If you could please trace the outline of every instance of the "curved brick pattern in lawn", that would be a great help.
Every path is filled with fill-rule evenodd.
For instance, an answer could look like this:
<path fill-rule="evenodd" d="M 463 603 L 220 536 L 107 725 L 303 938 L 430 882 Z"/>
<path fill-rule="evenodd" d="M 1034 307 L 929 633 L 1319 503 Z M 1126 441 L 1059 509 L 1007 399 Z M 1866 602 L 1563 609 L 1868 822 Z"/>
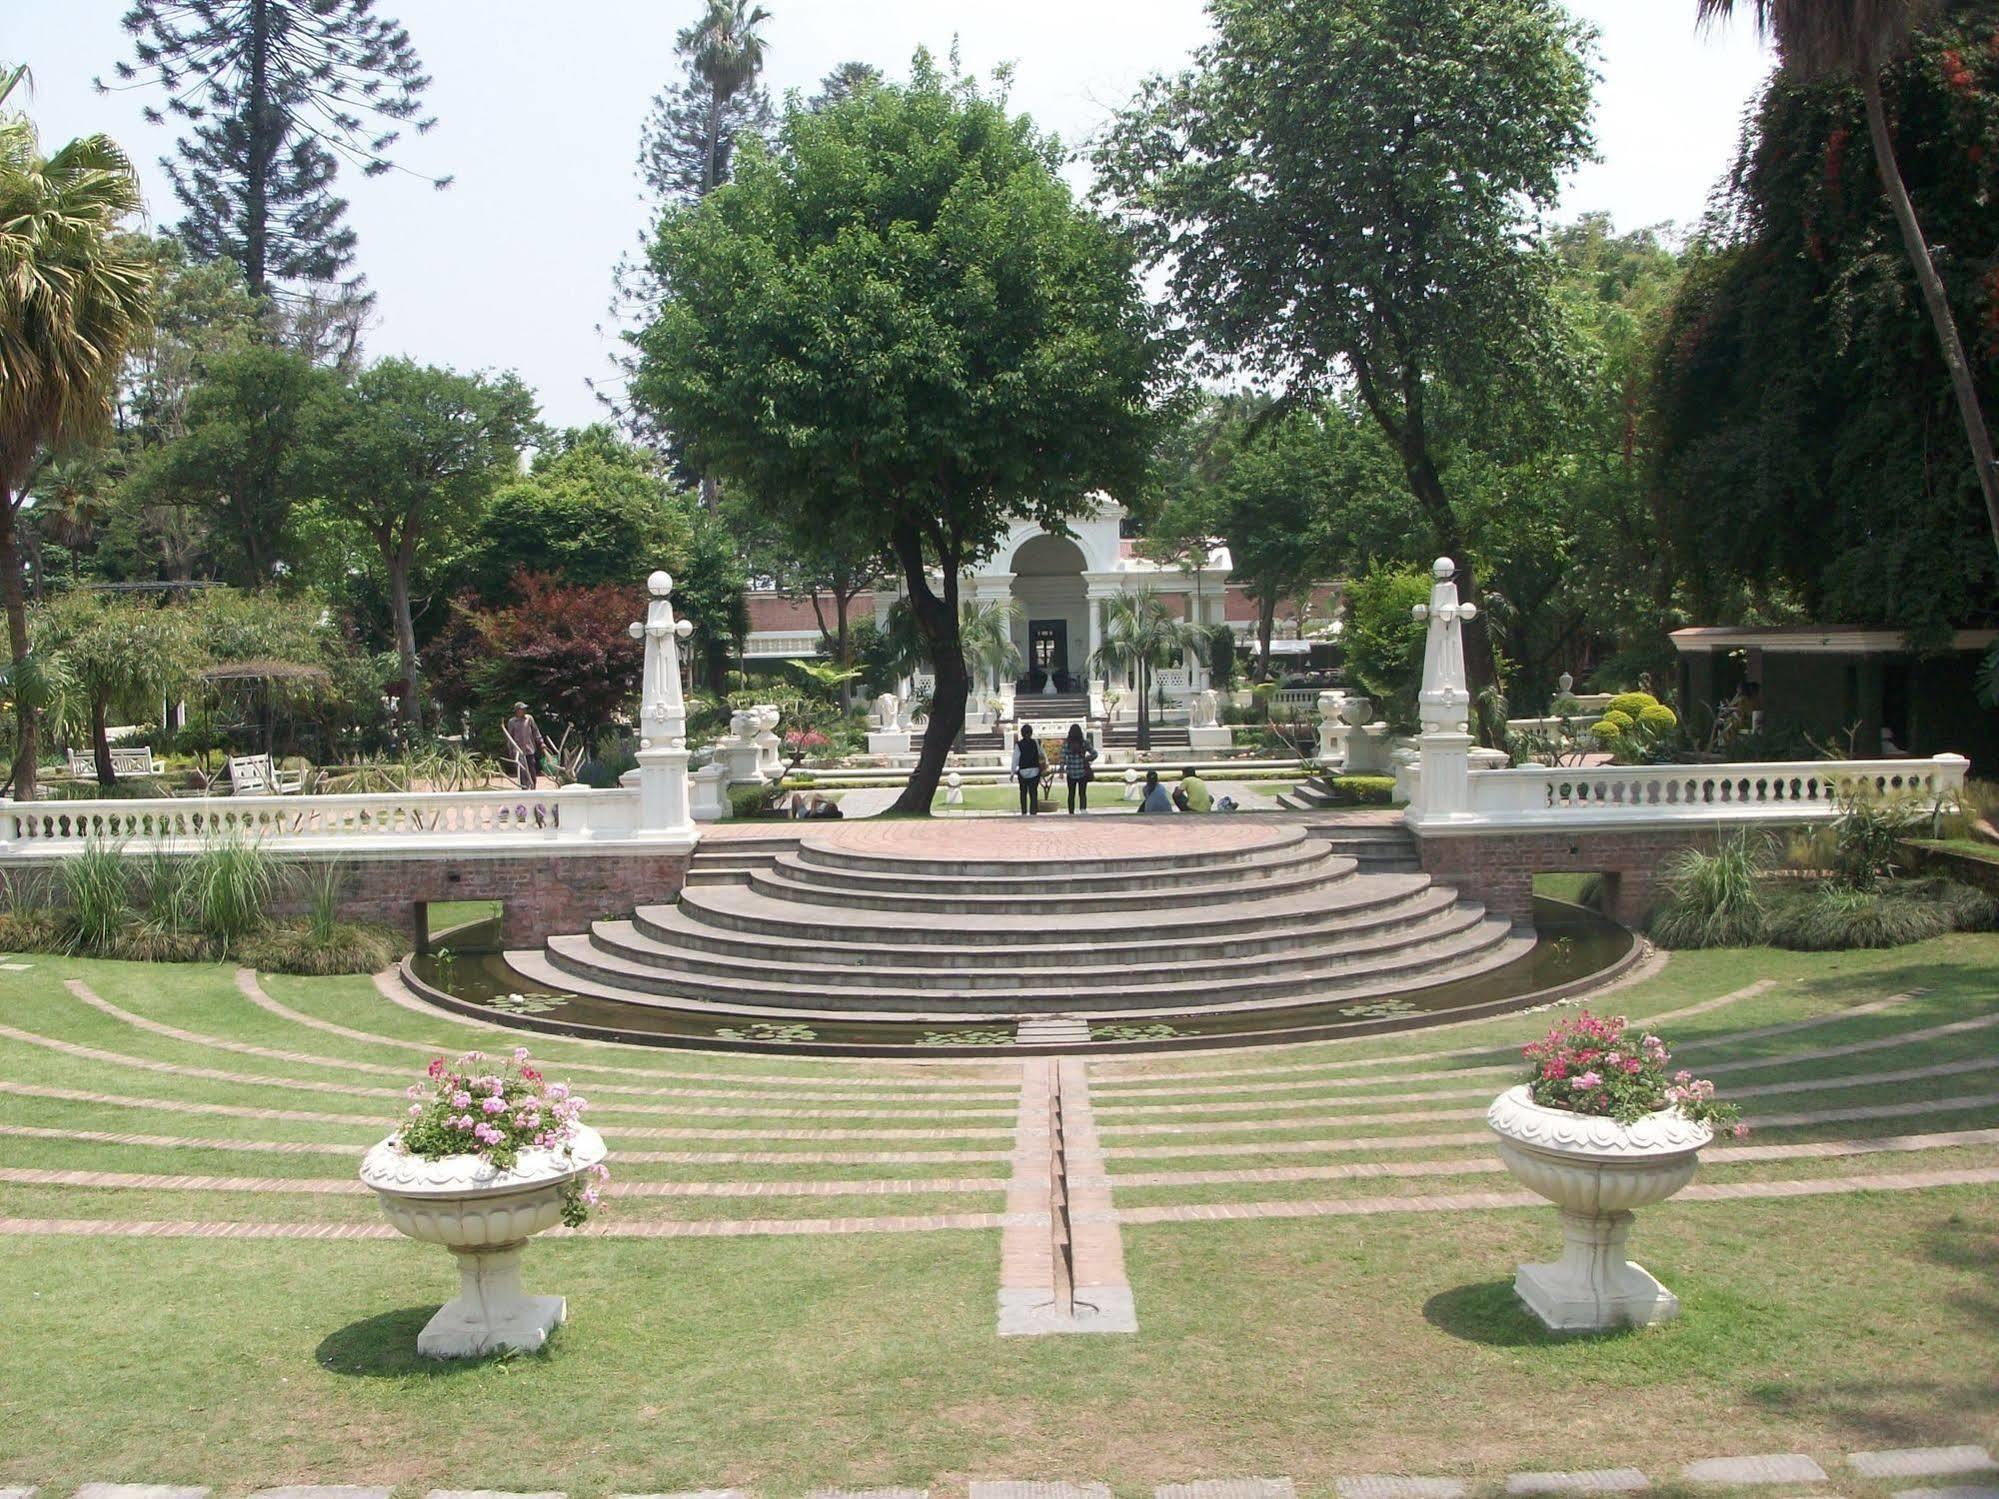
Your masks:
<path fill-rule="evenodd" d="M 764 1197 L 809 1196 L 888 1196 L 930 1193 L 1005 1192 L 1009 1182 L 1000 1178 L 912 1178 L 797 1181 L 725 1182 L 613 1182 L 603 1189 L 608 1196 L 625 1198 Z M 162 1191 L 217 1191 L 314 1195 L 367 1195 L 370 1190 L 356 1178 L 249 1177 L 0 1167 L 0 1184 Z M 332 1147 L 351 1156 L 351 1147 Z"/>
<path fill-rule="evenodd" d="M 590 1084 L 594 1094 L 697 1101 L 770 1100 L 796 1103 L 856 1101 L 871 1101 L 891 1092 L 897 1097 L 944 1102 L 1010 1099 L 1010 1091 L 988 1091 L 972 1094 L 912 1090 L 899 1078 L 872 1089 L 806 1090 L 806 1083 L 793 1090 L 713 1088 L 649 1088 L 607 1082 Z M 96 994 L 80 980 L 70 979 L 64 985 L 72 996 L 126 1025 L 194 1046 L 272 1060 L 332 1068 L 369 1075 L 409 1079 L 411 1069 L 234 1041 L 187 1030 L 129 1012 Z"/>

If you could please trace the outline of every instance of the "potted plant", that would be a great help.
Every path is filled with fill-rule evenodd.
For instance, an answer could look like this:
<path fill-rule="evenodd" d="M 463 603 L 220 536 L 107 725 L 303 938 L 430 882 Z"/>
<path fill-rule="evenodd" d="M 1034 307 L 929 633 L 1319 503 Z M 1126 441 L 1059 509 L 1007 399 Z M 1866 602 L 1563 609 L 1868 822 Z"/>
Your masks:
<path fill-rule="evenodd" d="M 580 1122 L 586 1102 L 532 1068 L 526 1048 L 518 1048 L 503 1062 L 469 1051 L 449 1066 L 441 1056 L 431 1061 L 425 1081 L 410 1086 L 407 1116 L 398 1131 L 366 1152 L 359 1175 L 375 1191 L 392 1226 L 408 1236 L 445 1247 L 458 1258 L 461 1292 L 434 1315 L 418 1337 L 418 1353 L 435 1358 L 470 1357 L 501 1350 L 534 1351 L 566 1317 L 564 1297 L 525 1295 L 520 1286 L 520 1255 L 527 1238 L 559 1223 L 580 1227 L 598 1201 L 598 1185 L 607 1177 L 606 1148 L 598 1133 Z"/>
<path fill-rule="evenodd" d="M 1632 1038 L 1623 1017 L 1600 1018 L 1584 1010 L 1523 1051 L 1534 1070 L 1529 1080 L 1500 1094 L 1487 1113 L 1502 1159 L 1517 1180 L 1558 1207 L 1566 1245 L 1560 1261 L 1519 1266 L 1515 1294 L 1553 1331 L 1597 1330 L 1660 1323 L 1678 1315 L 1678 1299 L 1649 1273 L 1625 1258 L 1625 1245 L 1635 1209 L 1666 1200 L 1694 1178 L 1699 1152 L 1721 1127 L 1745 1135 L 1737 1108 L 1715 1102 L 1713 1084 L 1683 1070 L 1669 1073 L 1670 1053 L 1662 1039 L 1648 1032 Z"/>

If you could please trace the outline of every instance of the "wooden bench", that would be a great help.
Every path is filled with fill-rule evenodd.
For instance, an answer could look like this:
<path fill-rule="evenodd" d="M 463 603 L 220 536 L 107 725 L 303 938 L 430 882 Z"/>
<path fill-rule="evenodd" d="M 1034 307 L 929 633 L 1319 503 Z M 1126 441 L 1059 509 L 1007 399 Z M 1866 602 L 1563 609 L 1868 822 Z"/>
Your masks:
<path fill-rule="evenodd" d="M 302 772 L 287 772 L 276 767 L 269 754 L 228 758 L 228 771 L 232 795 L 282 795 L 300 792 L 303 788 L 304 777 Z"/>
<path fill-rule="evenodd" d="M 155 777 L 160 773 L 150 746 L 114 747 L 109 751 L 114 775 L 120 777 Z M 98 777 L 94 751 L 72 749 L 68 752 L 69 770 L 72 777 L 79 780 L 95 781 Z"/>

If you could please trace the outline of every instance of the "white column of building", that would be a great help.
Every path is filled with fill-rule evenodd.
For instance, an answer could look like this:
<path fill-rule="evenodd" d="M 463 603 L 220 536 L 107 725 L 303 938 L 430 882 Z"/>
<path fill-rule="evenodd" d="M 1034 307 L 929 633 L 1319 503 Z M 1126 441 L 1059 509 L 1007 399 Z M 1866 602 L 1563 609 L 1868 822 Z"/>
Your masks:
<path fill-rule="evenodd" d="M 1085 681 L 1095 679 L 1098 669 L 1094 663 L 1103 645 L 1103 614 L 1105 602 L 1119 590 L 1116 581 L 1090 576 L 1086 580 L 1087 634 L 1088 653 L 1085 658 Z M 1106 680 L 1107 686 L 1115 688 L 1123 687 L 1123 668 L 1118 668 Z"/>

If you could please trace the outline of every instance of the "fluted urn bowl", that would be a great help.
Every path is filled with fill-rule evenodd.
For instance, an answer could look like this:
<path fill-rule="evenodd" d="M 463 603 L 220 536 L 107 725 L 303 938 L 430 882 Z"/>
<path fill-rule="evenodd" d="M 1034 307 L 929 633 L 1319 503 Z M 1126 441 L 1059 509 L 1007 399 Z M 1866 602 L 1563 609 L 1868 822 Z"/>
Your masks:
<path fill-rule="evenodd" d="M 1553 1203 L 1560 1213 L 1566 1247 L 1559 1262 L 1519 1266 L 1514 1289 L 1521 1299 L 1550 1329 L 1591 1331 L 1668 1321 L 1679 1313 L 1679 1300 L 1648 1272 L 1625 1259 L 1624 1248 L 1636 1210 L 1668 1199 L 1694 1179 L 1700 1150 L 1714 1138 L 1710 1127 L 1685 1117 L 1676 1107 L 1655 1111 L 1628 1125 L 1606 1117 L 1580 1114 L 1535 1103 L 1529 1086 L 1521 1083 L 1495 1098 L 1486 1116 L 1505 1166 L 1525 1187 Z"/>
<path fill-rule="evenodd" d="M 430 1161 L 398 1150 L 393 1136 L 372 1147 L 363 1158 L 359 1178 L 376 1193 L 390 1224 L 407 1236 L 444 1247 L 457 1257 L 461 1276 L 460 1294 L 437 1312 L 418 1337 L 419 1353 L 438 1358 L 477 1356 L 505 1349 L 538 1350 L 567 1315 L 564 1297 L 524 1295 L 520 1285 L 520 1253 L 527 1239 L 561 1222 L 565 1188 L 604 1160 L 608 1152 L 600 1135 L 588 1126 L 573 1125 L 567 1150 L 523 1149 L 513 1167 L 503 1170 L 475 1155 L 453 1155 Z"/>

